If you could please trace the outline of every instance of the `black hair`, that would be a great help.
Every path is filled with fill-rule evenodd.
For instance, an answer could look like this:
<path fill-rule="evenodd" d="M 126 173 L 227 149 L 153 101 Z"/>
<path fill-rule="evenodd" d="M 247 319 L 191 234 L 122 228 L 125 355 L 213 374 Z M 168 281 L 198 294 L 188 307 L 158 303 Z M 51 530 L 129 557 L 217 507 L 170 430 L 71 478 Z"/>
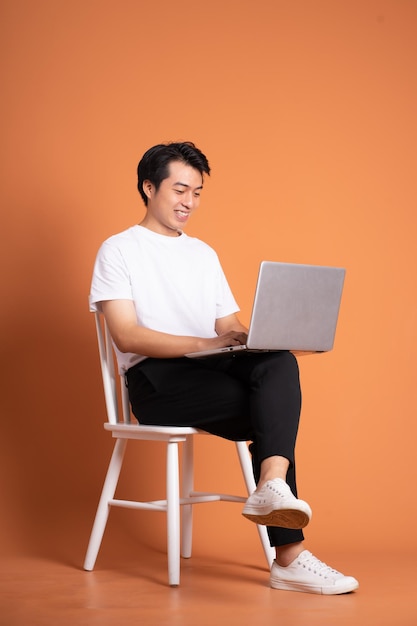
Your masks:
<path fill-rule="evenodd" d="M 148 199 L 143 190 L 143 181 L 148 180 L 154 185 L 156 190 L 158 190 L 163 180 L 169 177 L 169 164 L 174 161 L 179 161 L 194 168 L 200 172 L 203 177 L 203 173 L 210 174 L 210 167 L 206 156 L 191 142 L 172 142 L 164 144 L 159 144 L 147 150 L 140 161 L 137 168 L 138 184 L 138 190 L 146 206 Z"/>

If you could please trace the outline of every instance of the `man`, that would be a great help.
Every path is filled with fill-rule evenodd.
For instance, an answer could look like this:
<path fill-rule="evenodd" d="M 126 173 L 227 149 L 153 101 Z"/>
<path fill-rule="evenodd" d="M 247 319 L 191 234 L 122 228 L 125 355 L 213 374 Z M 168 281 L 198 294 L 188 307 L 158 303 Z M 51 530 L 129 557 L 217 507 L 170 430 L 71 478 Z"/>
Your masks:
<path fill-rule="evenodd" d="M 90 309 L 103 311 L 115 345 L 120 371 L 125 374 L 132 410 L 140 423 L 197 427 L 230 440 L 249 440 L 257 488 L 244 505 L 243 515 L 254 522 L 267 525 L 271 545 L 276 547 L 276 559 L 272 567 L 270 583 L 273 588 L 328 594 L 338 594 L 353 591 L 359 582 L 328 567 L 304 548 L 302 530 L 311 519 L 311 509 L 307 503 L 297 498 L 294 454 L 301 404 L 301 396 L 297 361 L 290 352 L 252 353 L 206 359 L 189 359 L 183 355 L 197 351 L 246 343 L 247 331 L 237 317 L 238 308 L 214 250 L 198 239 L 189 237 L 182 231 L 199 204 L 205 176 L 210 174 L 210 168 L 206 157 L 193 143 L 159 144 L 146 151 L 138 166 L 138 188 L 147 209 L 141 223 L 108 239 L 100 248 L 95 265 L 90 298 Z"/>

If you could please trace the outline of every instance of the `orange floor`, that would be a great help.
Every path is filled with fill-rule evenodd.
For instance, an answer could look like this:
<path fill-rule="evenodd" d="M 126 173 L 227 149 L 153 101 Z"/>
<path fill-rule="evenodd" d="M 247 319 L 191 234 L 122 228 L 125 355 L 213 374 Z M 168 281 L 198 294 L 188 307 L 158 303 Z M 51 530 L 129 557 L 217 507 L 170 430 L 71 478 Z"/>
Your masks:
<path fill-rule="evenodd" d="M 214 555 L 199 549 L 190 560 L 182 561 L 181 587 L 173 588 L 167 587 L 165 553 L 155 548 L 119 543 L 118 547 L 104 544 L 94 572 L 84 572 L 81 568 L 83 553 L 80 547 L 74 550 L 68 545 L 62 545 L 57 556 L 46 556 L 48 550 L 41 545 L 36 555 L 4 558 L 0 567 L 0 626 L 86 625 L 117 626 L 132 624 L 187 626 L 227 624 L 232 625 L 259 624 L 263 626 L 345 626 L 417 626 L 416 582 L 413 558 L 404 556 L 394 558 L 388 554 L 328 554 L 320 556 L 341 570 L 356 576 L 360 582 L 360 590 L 349 595 L 331 597 L 272 590 L 268 585 L 268 574 L 260 548 L 248 554 L 239 553 L 232 546 L 230 554 Z"/>

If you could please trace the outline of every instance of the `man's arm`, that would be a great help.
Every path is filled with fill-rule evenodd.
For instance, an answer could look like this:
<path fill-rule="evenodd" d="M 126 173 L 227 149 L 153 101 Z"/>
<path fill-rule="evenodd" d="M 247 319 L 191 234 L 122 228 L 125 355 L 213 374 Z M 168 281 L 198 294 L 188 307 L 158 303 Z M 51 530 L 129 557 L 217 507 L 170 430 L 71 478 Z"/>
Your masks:
<path fill-rule="evenodd" d="M 211 338 L 202 338 L 190 336 L 179 336 L 152 330 L 138 325 L 133 300 L 112 300 L 101 302 L 102 308 L 111 335 L 116 345 L 121 352 L 130 352 L 156 358 L 171 358 L 180 357 L 187 353 L 239 344 L 246 342 L 246 330 L 238 321 L 236 315 L 227 316 L 216 321 L 216 327 L 217 337 Z"/>
<path fill-rule="evenodd" d="M 238 333 L 246 335 L 241 343 L 245 343 L 246 341 L 248 330 L 246 327 L 241 324 L 236 314 L 235 313 L 221 318 L 216 319 L 215 329 L 218 335 L 223 335 L 231 331 L 235 331 Z"/>

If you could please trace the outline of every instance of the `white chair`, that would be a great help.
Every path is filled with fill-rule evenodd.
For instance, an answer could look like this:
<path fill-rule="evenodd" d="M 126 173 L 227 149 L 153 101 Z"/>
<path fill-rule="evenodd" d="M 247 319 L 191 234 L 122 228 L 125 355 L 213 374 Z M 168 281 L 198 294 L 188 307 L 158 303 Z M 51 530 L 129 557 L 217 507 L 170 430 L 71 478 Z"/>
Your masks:
<path fill-rule="evenodd" d="M 180 556 L 190 558 L 192 549 L 192 505 L 216 501 L 245 502 L 246 497 L 225 494 L 194 491 L 193 478 L 193 441 L 195 436 L 208 434 L 203 431 L 189 427 L 164 427 L 140 425 L 132 422 L 128 395 L 124 379 L 115 373 L 114 355 L 111 337 L 103 316 L 95 313 L 102 375 L 108 420 L 103 427 L 111 432 L 116 441 L 101 495 L 84 563 L 84 570 L 93 570 L 102 540 L 111 506 L 160 511 L 166 511 L 167 518 L 168 582 L 172 587 L 180 584 Z M 114 497 L 128 440 L 140 440 L 161 441 L 167 443 L 166 472 L 166 499 L 143 502 L 115 499 Z M 236 447 L 248 494 L 252 493 L 255 488 L 250 455 L 246 442 L 235 442 Z M 257 526 L 269 568 L 272 563 L 274 555 L 264 526 Z M 181 491 L 180 497 L 179 465 L 179 444 L 183 444 Z M 180 543 L 180 507 L 182 507 L 182 530 Z M 119 387 L 121 411 L 119 411 L 118 389 Z M 120 377 L 120 386 L 115 382 Z"/>

